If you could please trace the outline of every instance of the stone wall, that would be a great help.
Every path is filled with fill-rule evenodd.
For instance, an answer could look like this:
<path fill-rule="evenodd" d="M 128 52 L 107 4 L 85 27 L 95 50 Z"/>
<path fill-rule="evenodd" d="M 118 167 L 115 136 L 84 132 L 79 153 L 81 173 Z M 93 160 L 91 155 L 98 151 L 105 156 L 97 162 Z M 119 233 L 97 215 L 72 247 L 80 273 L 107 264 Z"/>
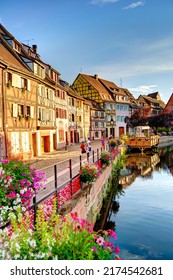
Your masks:
<path fill-rule="evenodd" d="M 91 185 L 80 191 L 81 195 L 77 198 L 76 204 L 72 210 L 72 212 L 76 212 L 80 218 L 82 218 L 86 219 L 94 224 L 101 209 L 104 196 L 105 196 L 106 192 L 107 189 L 110 184 L 112 176 L 112 165 L 109 165 L 109 166 L 102 170 L 102 172 L 98 179 Z M 71 200 L 75 200 L 75 196 L 74 198 Z"/>

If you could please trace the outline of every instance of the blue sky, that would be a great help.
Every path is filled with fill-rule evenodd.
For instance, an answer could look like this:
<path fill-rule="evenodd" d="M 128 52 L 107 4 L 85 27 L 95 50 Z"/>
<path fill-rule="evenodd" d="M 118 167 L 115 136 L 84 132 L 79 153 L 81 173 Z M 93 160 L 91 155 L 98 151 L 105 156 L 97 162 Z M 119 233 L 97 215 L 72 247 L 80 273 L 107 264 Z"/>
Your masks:
<path fill-rule="evenodd" d="M 51 65 L 61 73 L 61 78 L 72 84 L 76 76 L 81 72 L 92 75 L 97 74 L 102 78 L 110 80 L 121 86 L 128 88 L 136 98 L 141 94 L 147 94 L 152 92 L 159 91 L 163 100 L 167 102 L 173 90 L 173 0 L 143 0 L 139 1 L 131 0 L 53 0 L 45 1 L 38 0 L 22 1 L 20 0 L 16 1 L 11 0 L 7 1 L 1 1 L 0 8 L 0 21 L 8 31 L 12 33 L 19 41 L 29 45 L 36 44 L 42 60 Z"/>

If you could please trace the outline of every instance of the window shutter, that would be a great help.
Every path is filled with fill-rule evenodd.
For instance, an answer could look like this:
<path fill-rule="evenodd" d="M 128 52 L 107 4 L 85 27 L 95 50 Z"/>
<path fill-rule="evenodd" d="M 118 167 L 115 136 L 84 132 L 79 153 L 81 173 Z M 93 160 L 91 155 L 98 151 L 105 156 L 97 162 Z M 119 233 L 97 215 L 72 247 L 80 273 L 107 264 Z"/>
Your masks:
<path fill-rule="evenodd" d="M 44 109 L 42 109 L 42 117 L 43 121 L 46 121 L 46 110 Z"/>
<path fill-rule="evenodd" d="M 14 74 L 12 74 L 12 85 L 13 87 L 17 87 L 18 85 L 18 75 Z"/>
<path fill-rule="evenodd" d="M 35 62 L 34 64 L 34 73 L 37 74 L 38 74 L 38 66 Z"/>
<path fill-rule="evenodd" d="M 30 117 L 33 118 L 34 118 L 34 106 L 31 106 L 30 109 Z"/>
<path fill-rule="evenodd" d="M 13 118 L 14 117 L 18 117 L 18 104 L 13 104 L 12 113 Z"/>
<path fill-rule="evenodd" d="M 38 88 L 38 93 L 41 97 L 41 85 L 39 83 Z"/>
<path fill-rule="evenodd" d="M 30 80 L 27 80 L 27 90 L 30 91 Z"/>

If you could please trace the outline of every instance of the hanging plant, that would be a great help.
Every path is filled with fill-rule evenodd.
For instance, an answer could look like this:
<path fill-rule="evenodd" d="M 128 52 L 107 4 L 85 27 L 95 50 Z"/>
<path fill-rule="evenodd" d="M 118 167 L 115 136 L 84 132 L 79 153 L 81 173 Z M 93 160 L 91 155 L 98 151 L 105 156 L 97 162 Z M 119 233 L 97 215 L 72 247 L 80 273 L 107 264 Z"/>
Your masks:
<path fill-rule="evenodd" d="M 26 91 L 26 87 L 23 87 L 22 89 L 22 93 L 25 93 Z"/>
<path fill-rule="evenodd" d="M 26 120 L 29 120 L 27 121 L 31 120 L 31 116 L 30 115 L 26 115 Z"/>
<path fill-rule="evenodd" d="M 19 115 L 19 120 L 20 122 L 23 118 L 23 115 Z"/>
<path fill-rule="evenodd" d="M 9 89 L 11 86 L 11 82 L 7 82 L 6 85 Z"/>

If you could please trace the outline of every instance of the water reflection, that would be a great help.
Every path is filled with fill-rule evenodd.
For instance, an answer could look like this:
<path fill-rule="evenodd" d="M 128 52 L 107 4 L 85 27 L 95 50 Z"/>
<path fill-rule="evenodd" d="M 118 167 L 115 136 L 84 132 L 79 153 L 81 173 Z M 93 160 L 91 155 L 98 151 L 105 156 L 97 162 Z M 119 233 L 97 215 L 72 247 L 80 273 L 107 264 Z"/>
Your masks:
<path fill-rule="evenodd" d="M 131 260 L 143 259 L 154 260 L 173 260 L 173 241 L 172 237 L 173 227 L 173 176 L 173 146 L 169 146 L 156 151 L 155 153 L 136 154 L 129 154 L 125 168 L 121 172 L 119 179 L 119 184 L 120 192 L 112 195 L 111 200 L 104 224 L 102 222 L 102 228 L 111 228 L 117 231 L 118 239 L 118 244 L 121 250 L 120 256 L 124 259 Z"/>
<path fill-rule="evenodd" d="M 121 170 L 120 175 L 119 183 L 124 187 L 126 187 L 132 184 L 132 182 L 134 182 L 136 178 L 140 176 L 146 179 L 148 178 L 151 179 L 152 177 L 152 172 L 157 164 L 160 162 L 160 158 L 158 153 L 151 154 L 151 153 L 146 154 L 142 153 L 135 153 L 133 154 L 129 154 L 127 159 L 126 166 Z"/>

